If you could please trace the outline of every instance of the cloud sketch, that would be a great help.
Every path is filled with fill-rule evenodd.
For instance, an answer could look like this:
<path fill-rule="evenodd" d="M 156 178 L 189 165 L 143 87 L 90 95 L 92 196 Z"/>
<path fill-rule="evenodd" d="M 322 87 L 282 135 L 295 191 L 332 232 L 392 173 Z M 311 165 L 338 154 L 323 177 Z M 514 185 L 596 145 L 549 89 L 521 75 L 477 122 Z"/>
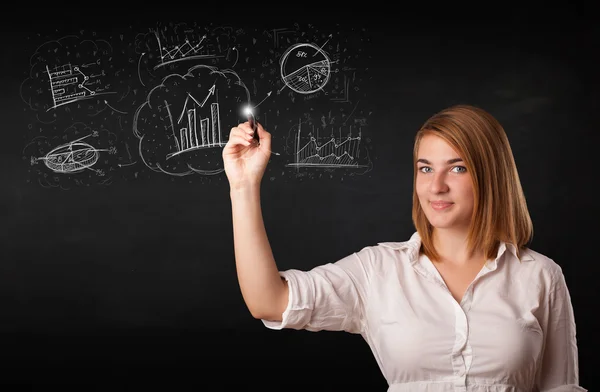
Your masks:
<path fill-rule="evenodd" d="M 20 87 L 20 94 L 23 101 L 31 110 L 38 112 L 37 117 L 40 122 L 49 123 L 59 115 L 64 113 L 73 111 L 84 115 L 97 111 L 99 106 L 104 107 L 105 101 L 113 94 L 115 86 L 111 86 L 113 48 L 107 41 L 100 39 L 93 40 L 83 39 L 76 35 L 69 35 L 56 40 L 48 41 L 38 47 L 30 58 L 30 68 L 28 77 L 23 81 Z"/>
<path fill-rule="evenodd" d="M 223 172 L 221 154 L 231 128 L 243 121 L 242 108 L 250 103 L 250 92 L 234 71 L 228 69 L 220 70 L 215 67 L 204 65 L 192 66 L 185 74 L 171 74 L 164 78 L 161 83 L 150 91 L 145 102 L 136 109 L 133 122 L 133 132 L 138 140 L 139 155 L 146 166 L 155 171 L 175 176 L 183 176 L 192 174 L 213 175 Z"/>

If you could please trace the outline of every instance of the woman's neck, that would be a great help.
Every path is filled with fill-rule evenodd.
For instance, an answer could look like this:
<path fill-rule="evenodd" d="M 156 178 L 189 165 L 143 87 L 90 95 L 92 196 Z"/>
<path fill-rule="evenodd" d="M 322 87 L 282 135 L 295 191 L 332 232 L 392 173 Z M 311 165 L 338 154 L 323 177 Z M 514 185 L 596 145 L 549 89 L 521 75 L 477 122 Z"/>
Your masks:
<path fill-rule="evenodd" d="M 467 239 L 468 234 L 466 230 L 434 229 L 433 234 L 433 243 L 436 250 L 440 256 L 440 262 L 445 262 L 453 264 L 457 266 L 464 266 L 469 264 L 482 262 L 485 256 L 483 250 L 475 250 L 473 254 L 469 254 L 469 251 Z"/>

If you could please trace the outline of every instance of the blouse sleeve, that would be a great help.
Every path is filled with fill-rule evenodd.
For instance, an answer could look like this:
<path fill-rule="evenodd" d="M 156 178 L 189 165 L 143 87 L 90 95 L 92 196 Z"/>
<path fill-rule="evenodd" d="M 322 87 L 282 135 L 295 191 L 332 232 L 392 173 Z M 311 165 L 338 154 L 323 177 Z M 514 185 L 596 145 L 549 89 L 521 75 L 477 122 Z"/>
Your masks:
<path fill-rule="evenodd" d="M 364 311 L 370 272 L 369 271 L 370 251 L 366 248 L 357 253 L 354 253 L 334 263 L 330 263 L 316 267 L 309 271 L 292 270 L 280 271 L 280 275 L 287 281 L 289 289 L 288 305 L 282 315 L 282 321 L 261 320 L 265 326 L 272 329 L 280 329 L 287 328 L 314 331 L 326 330 L 331 331 L 344 331 L 352 333 L 362 333 L 364 324 Z"/>
<path fill-rule="evenodd" d="M 536 391 L 545 392 L 588 392 L 579 385 L 578 352 L 576 337 L 576 327 L 570 294 L 561 270 L 553 281 L 544 313 L 544 330 L 545 338 L 542 362 L 537 376 Z"/>

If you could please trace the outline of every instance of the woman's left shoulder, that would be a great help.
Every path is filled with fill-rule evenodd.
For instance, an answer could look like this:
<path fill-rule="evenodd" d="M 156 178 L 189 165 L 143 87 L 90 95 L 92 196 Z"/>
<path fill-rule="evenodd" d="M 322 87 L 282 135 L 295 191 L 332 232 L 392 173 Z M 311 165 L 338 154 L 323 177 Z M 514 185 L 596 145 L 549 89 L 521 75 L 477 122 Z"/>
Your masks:
<path fill-rule="evenodd" d="M 560 264 L 548 255 L 542 253 L 527 247 L 521 249 L 519 257 L 520 262 L 519 265 L 523 268 L 527 269 L 535 275 L 542 276 L 551 281 L 555 281 L 563 277 L 563 271 Z"/>

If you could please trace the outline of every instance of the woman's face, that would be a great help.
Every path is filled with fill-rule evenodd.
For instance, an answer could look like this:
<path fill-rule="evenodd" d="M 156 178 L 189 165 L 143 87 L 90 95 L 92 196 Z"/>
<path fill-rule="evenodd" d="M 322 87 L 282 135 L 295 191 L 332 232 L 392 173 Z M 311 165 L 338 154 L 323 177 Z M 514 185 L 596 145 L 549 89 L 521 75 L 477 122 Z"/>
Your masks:
<path fill-rule="evenodd" d="M 417 156 L 416 192 L 422 208 L 430 224 L 437 229 L 453 229 L 468 230 L 474 206 L 474 197 L 471 177 L 466 168 L 460 156 L 448 143 L 438 136 L 427 134 L 421 139 Z"/>

